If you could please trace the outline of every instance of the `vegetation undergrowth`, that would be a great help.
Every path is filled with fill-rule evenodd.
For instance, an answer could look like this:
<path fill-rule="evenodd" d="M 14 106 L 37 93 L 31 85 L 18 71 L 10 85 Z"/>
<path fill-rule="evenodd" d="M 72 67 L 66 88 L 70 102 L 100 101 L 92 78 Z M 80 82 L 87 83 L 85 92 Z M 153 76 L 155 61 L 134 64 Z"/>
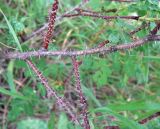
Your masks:
<path fill-rule="evenodd" d="M 1 0 L 0 3 L 0 95 L 0 129 L 74 129 L 72 128 L 81 129 L 155 129 L 159 129 L 160 119 L 160 93 L 159 87 L 160 81 L 160 34 L 159 30 L 160 26 L 160 2 L 157 0 L 141 0 L 137 1 L 129 0 L 128 1 L 120 0 L 115 1 L 109 0 L 74 0 L 57 0 L 51 1 L 39 0 L 29 1 L 17 0 L 11 1 Z M 32 52 L 31 56 L 27 52 Z M 46 52 L 53 52 L 49 54 Z"/>

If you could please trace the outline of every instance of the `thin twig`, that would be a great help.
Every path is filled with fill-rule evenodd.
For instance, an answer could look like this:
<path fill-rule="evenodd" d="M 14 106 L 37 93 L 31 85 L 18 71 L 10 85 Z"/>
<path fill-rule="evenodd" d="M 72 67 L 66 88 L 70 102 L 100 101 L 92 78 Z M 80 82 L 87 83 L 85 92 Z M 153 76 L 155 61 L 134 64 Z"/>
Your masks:
<path fill-rule="evenodd" d="M 87 104 L 85 96 L 83 94 L 81 84 L 79 70 L 79 62 L 78 64 L 77 60 L 75 56 L 72 57 L 72 62 L 74 70 L 75 79 L 76 85 L 75 83 L 76 89 L 80 98 L 80 102 L 82 106 L 82 110 L 83 122 L 83 127 L 86 129 L 90 129 L 90 126 L 87 113 L 88 109 L 87 111 Z"/>
<path fill-rule="evenodd" d="M 71 80 L 71 78 L 74 72 L 74 71 L 73 67 L 69 72 L 67 77 L 64 79 L 63 84 L 65 86 L 67 86 Z M 78 64 L 81 65 L 82 63 L 82 61 L 79 61 Z"/>
<path fill-rule="evenodd" d="M 148 24 L 150 23 L 145 23 L 147 24 L 142 24 L 141 26 L 130 32 L 129 31 L 129 35 L 132 35 L 140 31 L 150 25 Z"/>
<path fill-rule="evenodd" d="M 54 97 L 56 100 L 58 104 L 58 105 L 61 109 L 62 106 L 63 108 L 66 112 L 67 113 L 71 116 L 73 122 L 77 124 L 79 124 L 79 123 L 78 119 L 77 119 L 75 114 L 73 112 L 70 105 L 69 106 L 68 102 L 66 102 L 63 98 L 59 97 L 55 90 L 50 87 L 47 80 L 38 69 L 30 60 L 27 59 L 25 60 L 26 62 L 34 72 L 39 79 L 41 83 L 42 83 L 45 88 L 47 92 L 47 96 L 50 97 Z"/>
<path fill-rule="evenodd" d="M 144 119 L 139 121 L 140 124 L 145 124 L 154 119 L 158 117 L 160 117 L 160 112 L 157 112 L 148 117 Z"/>
<path fill-rule="evenodd" d="M 145 44 L 150 41 L 160 41 L 160 35 L 151 35 L 149 36 L 148 36 L 142 39 L 140 39 L 136 41 L 129 43 L 127 43 L 119 45 L 112 46 L 99 48 L 95 48 L 83 50 L 77 51 L 34 51 L 21 53 L 19 52 L 13 52 L 6 54 L 2 54 L 1 52 L 0 58 L 9 59 L 24 59 L 32 57 L 50 56 L 72 56 L 89 55 L 99 53 L 107 53 L 105 54 L 111 53 L 116 51 L 132 49 L 133 48 L 141 46 Z"/>
<path fill-rule="evenodd" d="M 160 28 L 160 22 L 158 22 L 156 26 L 150 33 L 152 35 L 158 34 L 157 33 Z"/>
<path fill-rule="evenodd" d="M 102 15 L 94 13 L 82 12 L 74 14 L 67 14 L 62 17 L 73 17 L 82 16 L 91 17 L 98 18 L 106 20 L 115 19 L 125 19 L 138 20 L 139 18 L 139 16 L 110 16 Z"/>
<path fill-rule="evenodd" d="M 79 8 L 75 9 L 78 13 L 83 13 L 81 12 L 88 13 L 97 14 L 108 13 L 113 12 L 113 13 L 117 12 L 117 9 L 114 8 L 112 9 L 105 10 L 103 6 L 101 10 L 102 11 L 97 11 L 87 10 Z"/>

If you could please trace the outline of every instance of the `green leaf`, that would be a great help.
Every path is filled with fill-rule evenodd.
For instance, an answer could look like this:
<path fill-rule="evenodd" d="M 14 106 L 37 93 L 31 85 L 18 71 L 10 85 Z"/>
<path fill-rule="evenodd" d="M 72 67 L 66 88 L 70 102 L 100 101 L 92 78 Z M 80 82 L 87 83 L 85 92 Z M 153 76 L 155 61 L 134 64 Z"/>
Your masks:
<path fill-rule="evenodd" d="M 139 101 L 134 101 L 123 103 L 113 104 L 107 105 L 107 107 L 115 111 L 132 111 L 147 110 L 147 111 L 154 110 L 159 110 L 160 108 L 160 103 L 156 103 L 149 100 L 143 100 Z"/>
<path fill-rule="evenodd" d="M 55 127 L 55 116 L 53 112 L 50 114 L 50 118 L 48 122 L 48 129 L 54 129 Z"/>
<path fill-rule="evenodd" d="M 10 62 L 7 69 L 7 80 L 10 87 L 11 92 L 16 92 L 16 88 L 14 82 L 13 71 L 14 65 L 14 61 L 10 61 Z"/>
<path fill-rule="evenodd" d="M 67 128 L 68 120 L 65 114 L 63 112 L 60 116 L 58 123 L 58 129 L 69 129 Z"/>
<path fill-rule="evenodd" d="M 49 129 L 47 127 L 47 123 L 41 120 L 32 118 L 28 118 L 28 119 L 23 120 L 19 122 L 18 121 L 17 128 L 18 129 Z"/>
<path fill-rule="evenodd" d="M 97 0 L 90 0 L 89 4 L 90 4 L 91 7 L 95 10 L 99 8 L 100 6 L 101 8 L 101 1 Z"/>
<path fill-rule="evenodd" d="M 14 29 L 16 33 L 20 33 L 23 32 L 25 27 L 23 23 L 18 21 L 16 18 L 14 18 L 11 20 L 11 24 Z"/>
<path fill-rule="evenodd" d="M 95 61 L 93 65 L 93 66 L 95 69 L 96 70 L 92 78 L 93 78 L 94 81 L 97 85 L 99 87 L 103 86 L 107 84 L 108 78 L 111 73 L 111 70 L 109 69 L 108 62 L 104 59 L 100 59 L 96 61 Z"/>
<path fill-rule="evenodd" d="M 120 38 L 118 33 L 113 32 L 109 35 L 108 39 L 109 41 L 114 43 L 118 43 Z"/>

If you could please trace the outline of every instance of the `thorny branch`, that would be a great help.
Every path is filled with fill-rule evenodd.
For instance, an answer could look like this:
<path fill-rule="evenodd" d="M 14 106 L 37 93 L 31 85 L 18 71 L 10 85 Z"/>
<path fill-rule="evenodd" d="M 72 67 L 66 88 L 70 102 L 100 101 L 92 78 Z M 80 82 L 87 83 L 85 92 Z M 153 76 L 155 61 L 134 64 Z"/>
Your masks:
<path fill-rule="evenodd" d="M 83 1 L 81 3 L 70 10 L 66 12 L 66 13 L 59 16 L 54 20 L 59 21 L 63 18 L 68 17 L 84 16 L 87 16 L 92 17 L 99 18 L 107 20 L 112 19 L 118 19 L 116 18 L 127 19 L 138 20 L 139 18 L 139 16 L 105 16 L 98 14 L 100 15 L 96 15 L 97 12 L 95 12 L 95 14 L 92 12 L 87 11 L 83 10 L 84 11 L 80 13 L 70 14 L 70 13 L 74 11 L 79 11 L 76 9 L 78 9 L 83 6 L 85 6 L 85 4 L 89 1 L 85 0 L 87 1 L 83 0 L 85 1 L 81 0 Z M 37 30 L 35 31 L 30 35 L 26 37 L 24 37 L 24 39 L 25 41 L 30 39 L 44 31 L 49 25 L 49 23 L 46 23 L 46 24 Z M 81 8 L 80 10 L 82 10 Z"/>
<path fill-rule="evenodd" d="M 47 80 L 38 69 L 30 60 L 27 59 L 25 60 L 26 62 L 34 72 L 39 79 L 41 83 L 45 88 L 47 92 L 47 96 L 49 97 L 53 97 L 55 98 L 57 102 L 59 107 L 61 108 L 62 107 L 66 112 L 67 113 L 71 116 L 73 122 L 77 124 L 79 124 L 79 122 L 72 110 L 71 107 L 68 102 L 63 99 L 64 98 L 59 97 L 55 90 L 50 87 Z"/>
<path fill-rule="evenodd" d="M 82 91 L 80 78 L 79 69 L 79 62 L 77 61 L 75 56 L 73 56 L 72 59 L 73 66 L 74 70 L 75 80 L 76 84 L 75 82 L 76 89 L 80 98 L 80 102 L 82 106 L 82 111 L 83 123 L 83 127 L 86 129 L 90 129 L 90 126 L 87 113 L 88 109 L 87 111 L 87 104 L 85 96 L 84 96 Z"/>
<path fill-rule="evenodd" d="M 1 52 L 0 58 L 9 59 L 24 59 L 32 57 L 51 56 L 78 56 L 94 54 L 99 53 L 104 53 L 106 54 L 111 53 L 117 51 L 130 49 L 141 46 L 145 44 L 150 41 L 160 41 L 160 35 L 150 35 L 146 37 L 145 38 L 134 41 L 134 42 L 122 44 L 113 46 L 96 48 L 89 49 L 77 51 L 34 51 L 21 53 L 19 52 L 15 52 L 11 53 L 13 52 L 6 54 L 2 54 Z"/>
<path fill-rule="evenodd" d="M 86 1 L 82 0 L 80 3 L 68 11 L 67 11 L 63 14 L 55 18 L 57 19 L 54 20 L 59 21 L 63 18 L 65 18 L 63 16 L 72 12 L 76 10 L 75 9 L 79 8 L 80 7 L 85 6 L 85 4 L 89 1 Z M 30 35 L 29 35 L 24 38 L 25 42 L 27 40 L 29 40 L 37 35 L 41 34 L 46 28 L 47 30 L 48 24 L 49 23 L 45 23 L 42 27 L 35 31 Z"/>
<path fill-rule="evenodd" d="M 85 129 L 90 129 L 89 120 L 88 121 L 87 110 L 87 103 L 82 91 L 80 80 L 79 69 L 79 65 L 76 59 L 76 56 L 93 54 L 100 53 L 104 53 L 106 54 L 122 50 L 126 50 L 141 46 L 145 44 L 150 41 L 160 41 L 160 35 L 156 35 L 158 31 L 160 28 L 160 23 L 157 23 L 157 26 L 151 31 L 149 35 L 142 39 L 137 40 L 133 42 L 119 45 L 105 47 L 103 44 L 104 44 L 104 42 L 100 43 L 100 46 L 98 47 L 85 50 L 77 51 L 41 51 L 43 50 L 20 53 L 18 52 L 4 54 L 0 54 L 0 58 L 9 59 L 21 59 L 25 61 L 27 63 L 37 76 L 45 88 L 47 92 L 48 97 L 54 97 L 58 103 L 58 105 L 64 109 L 71 117 L 73 122 L 77 124 L 80 124 L 75 114 L 72 110 L 72 108 L 67 101 L 63 98 L 58 96 L 58 95 L 55 90 L 50 87 L 47 81 L 47 80 L 38 69 L 28 58 L 35 56 L 39 56 L 37 57 L 44 56 L 71 56 L 72 58 L 73 65 L 76 83 L 76 87 L 80 97 L 80 101 L 83 107 L 82 111 L 83 121 L 83 125 Z M 104 20 L 121 18 L 124 19 L 129 19 L 138 20 L 140 16 L 105 16 L 97 13 L 91 12 L 89 12 L 85 10 L 76 10 L 81 4 L 79 6 L 74 8 L 71 12 L 75 10 L 78 12 L 74 14 L 67 13 L 57 18 L 58 19 L 65 17 L 86 16 L 98 18 L 104 19 Z M 54 24 L 56 16 L 56 12 L 58 8 L 58 0 L 55 0 L 55 2 L 53 5 L 53 11 L 50 16 L 51 21 L 47 24 L 34 33 L 30 36 L 28 37 L 30 38 L 39 33 L 48 27 L 49 28 L 45 38 L 44 37 L 44 42 L 43 46 L 46 50 L 48 47 L 48 45 L 51 38 L 54 26 Z M 150 120 L 159 116 L 159 112 L 152 115 L 147 118 L 140 121 L 139 122 L 140 124 L 144 124 L 148 122 Z M 135 33 L 143 28 L 144 27 L 142 27 L 131 33 Z M 86 3 L 89 0 L 82 0 L 82 4 Z M 119 2 L 125 2 L 123 1 L 125 0 L 119 0 Z M 129 1 L 125 1 L 126 2 L 131 2 Z M 115 127 L 119 128 L 118 126 Z"/>
<path fill-rule="evenodd" d="M 55 0 L 53 4 L 52 9 L 49 20 L 48 29 L 44 38 L 43 47 L 43 48 L 47 50 L 48 48 L 48 46 L 51 40 L 54 29 L 54 26 L 57 13 L 59 2 L 58 0 Z"/>
<path fill-rule="evenodd" d="M 139 18 L 139 16 L 108 16 L 94 13 L 88 12 L 77 12 L 79 13 L 71 14 L 67 14 L 62 17 L 73 17 L 82 16 L 91 17 L 98 18 L 106 20 L 115 19 L 127 19 L 138 20 Z"/>

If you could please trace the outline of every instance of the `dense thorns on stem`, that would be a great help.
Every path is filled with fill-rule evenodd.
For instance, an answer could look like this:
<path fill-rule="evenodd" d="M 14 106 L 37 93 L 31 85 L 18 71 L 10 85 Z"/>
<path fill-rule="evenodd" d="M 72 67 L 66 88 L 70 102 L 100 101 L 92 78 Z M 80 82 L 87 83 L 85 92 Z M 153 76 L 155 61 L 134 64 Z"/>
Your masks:
<path fill-rule="evenodd" d="M 88 109 L 87 111 L 87 104 L 85 96 L 83 94 L 81 84 L 79 70 L 79 62 L 77 62 L 77 60 L 75 56 L 72 56 L 72 61 L 74 72 L 75 77 L 75 81 L 76 91 L 77 91 L 80 98 L 80 102 L 82 106 L 82 111 L 83 123 L 83 127 L 86 129 L 90 129 L 90 126 L 87 113 Z"/>
<path fill-rule="evenodd" d="M 135 42 L 128 43 L 112 46 L 96 48 L 89 49 L 77 51 L 34 51 L 21 53 L 19 52 L 15 52 L 6 54 L 2 54 L 1 53 L 0 58 L 9 59 L 23 59 L 32 57 L 36 56 L 34 57 L 49 56 L 73 56 L 88 55 L 102 53 L 107 54 L 117 51 L 126 50 L 138 47 L 143 45 L 150 41 L 160 41 L 160 35 L 150 35 L 146 37 L 145 38 L 134 41 Z"/>
<path fill-rule="evenodd" d="M 53 97 L 57 100 L 58 105 L 64 109 L 66 113 L 68 113 L 74 123 L 79 124 L 81 125 L 72 109 L 72 108 L 69 103 L 63 98 L 58 96 L 58 95 L 55 90 L 50 87 L 47 81 L 47 80 L 33 63 L 28 59 L 26 58 L 29 58 L 33 56 L 39 56 L 37 57 L 44 56 L 71 56 L 72 58 L 74 77 L 75 75 L 75 82 L 76 90 L 78 93 L 80 98 L 80 102 L 82 106 L 82 112 L 83 122 L 82 126 L 86 129 L 90 129 L 89 118 L 88 120 L 87 109 L 87 104 L 85 96 L 83 94 L 81 86 L 79 70 L 79 62 L 77 62 L 76 56 L 85 55 L 87 55 L 99 53 L 110 53 L 122 50 L 126 50 L 140 46 L 144 45 L 145 44 L 150 41 L 160 41 L 160 35 L 156 35 L 158 31 L 160 28 L 160 21 L 155 28 L 151 31 L 149 35 L 142 39 L 139 39 L 133 42 L 112 46 L 105 47 L 105 45 L 110 42 L 107 39 L 103 42 L 99 43 L 99 44 L 96 48 L 86 49 L 88 50 L 74 51 L 35 51 L 20 53 L 11 53 L 0 55 L 0 57 L 7 59 L 21 59 L 25 61 L 27 63 L 37 76 L 45 88 L 47 92 L 48 97 Z M 74 14 L 66 13 L 67 14 L 61 16 L 61 18 L 66 17 L 71 17 L 84 16 L 98 18 L 105 20 L 114 19 L 125 19 L 129 20 L 130 19 L 134 20 L 138 20 L 140 16 L 110 16 L 102 15 L 98 12 L 89 11 L 87 10 L 83 10 L 79 8 L 75 8 L 71 11 L 76 11 L 78 12 Z M 50 15 L 49 22 L 46 26 L 48 26 L 48 29 L 46 34 L 44 38 L 43 47 L 43 48 L 47 50 L 52 37 L 57 12 L 59 3 L 58 0 L 55 0 L 52 7 L 52 11 Z M 141 124 L 147 123 L 150 120 L 159 116 L 160 114 L 159 112 L 139 122 Z M 148 25 L 144 25 L 129 33 L 133 34 L 139 31 L 147 26 Z M 122 2 L 129 2 L 131 1 L 119 0 L 117 1 Z M 83 0 L 82 3 L 85 3 L 89 0 Z M 109 11 L 115 12 L 118 11 L 114 9 Z M 110 128 L 110 126 L 109 126 L 105 128 Z M 118 128 L 120 127 L 116 126 L 114 127 Z M 68 81 L 66 79 L 65 83 Z M 69 79 L 70 81 L 70 78 L 66 78 Z"/>
<path fill-rule="evenodd" d="M 72 68 L 68 75 L 64 80 L 63 82 L 64 86 L 68 85 L 71 80 L 71 78 L 74 72 L 74 69 Z M 82 64 L 82 61 L 80 61 L 78 62 L 79 66 Z"/>
<path fill-rule="evenodd" d="M 24 41 L 25 41 L 29 40 L 37 35 L 41 34 L 46 28 L 47 30 L 47 28 L 49 24 L 47 23 L 45 23 L 42 27 L 32 32 L 33 33 L 29 35 L 25 37 L 24 36 Z M 85 0 L 82 0 L 80 3 L 68 11 L 67 11 L 63 14 L 55 18 L 57 19 L 54 20 L 59 21 L 63 19 L 61 18 L 65 18 L 63 16 L 72 12 L 76 10 L 75 9 L 79 8 L 83 6 L 85 6 L 88 1 L 89 0 L 83 1 Z"/>
<path fill-rule="evenodd" d="M 55 90 L 50 87 L 47 80 L 38 69 L 30 60 L 27 59 L 23 60 L 27 63 L 34 72 L 39 79 L 41 83 L 45 88 L 47 92 L 47 96 L 49 97 L 53 97 L 55 98 L 57 102 L 59 107 L 61 108 L 62 107 L 66 112 L 67 113 L 68 113 L 74 123 L 79 124 L 79 122 L 76 117 L 76 116 L 73 112 L 71 107 L 68 102 L 63 99 L 64 98 L 59 97 Z"/>
<path fill-rule="evenodd" d="M 55 0 L 53 4 L 51 13 L 49 19 L 48 29 L 46 34 L 44 38 L 43 48 L 46 49 L 48 49 L 48 46 L 51 40 L 54 28 L 55 21 L 58 8 L 59 3 L 58 0 Z"/>

